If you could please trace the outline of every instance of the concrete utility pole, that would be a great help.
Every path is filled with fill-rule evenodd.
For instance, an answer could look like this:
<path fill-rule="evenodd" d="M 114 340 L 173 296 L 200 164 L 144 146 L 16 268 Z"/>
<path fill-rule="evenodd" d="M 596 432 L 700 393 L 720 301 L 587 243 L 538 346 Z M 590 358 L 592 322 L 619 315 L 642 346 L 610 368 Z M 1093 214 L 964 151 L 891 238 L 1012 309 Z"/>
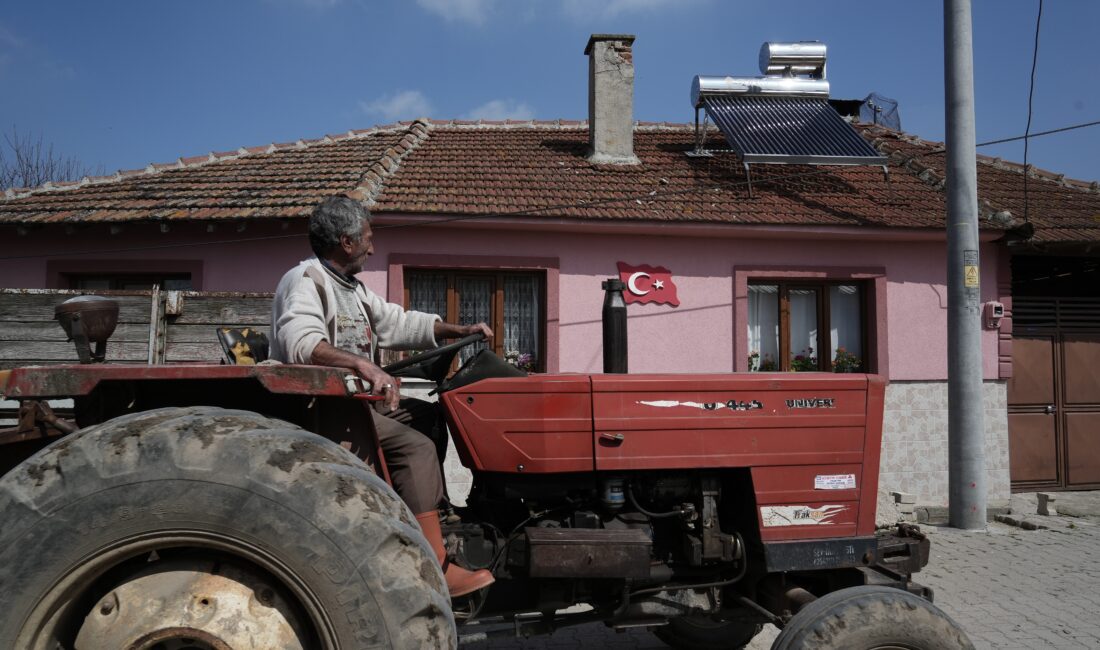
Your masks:
<path fill-rule="evenodd" d="M 984 436 L 978 217 L 971 5 L 970 0 L 944 0 L 944 19 L 946 118 L 948 339 L 949 479 L 949 516 L 952 527 L 966 529 L 986 528 L 987 496 Z"/>

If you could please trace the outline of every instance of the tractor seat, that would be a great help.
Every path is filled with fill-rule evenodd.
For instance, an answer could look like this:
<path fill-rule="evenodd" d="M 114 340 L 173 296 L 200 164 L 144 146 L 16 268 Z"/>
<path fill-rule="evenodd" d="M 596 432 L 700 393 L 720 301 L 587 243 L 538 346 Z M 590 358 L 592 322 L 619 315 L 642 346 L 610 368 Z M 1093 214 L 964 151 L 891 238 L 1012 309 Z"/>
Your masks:
<path fill-rule="evenodd" d="M 249 327 L 235 328 L 220 327 L 215 330 L 224 355 L 223 362 L 229 365 L 256 365 L 268 359 L 269 352 L 269 342 L 267 336 L 258 329 Z"/>

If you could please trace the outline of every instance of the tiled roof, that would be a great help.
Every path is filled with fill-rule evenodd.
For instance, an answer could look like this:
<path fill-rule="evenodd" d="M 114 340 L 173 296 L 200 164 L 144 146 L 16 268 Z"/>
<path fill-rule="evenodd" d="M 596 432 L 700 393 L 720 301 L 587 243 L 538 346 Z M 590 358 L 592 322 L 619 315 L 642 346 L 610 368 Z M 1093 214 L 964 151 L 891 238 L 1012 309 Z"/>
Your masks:
<path fill-rule="evenodd" d="M 1018 225 L 1026 218 L 1034 228 L 1033 243 L 1100 241 L 1100 183 L 1069 179 L 1062 175 L 1028 166 L 1027 214 L 1024 209 L 1024 169 L 1022 165 L 978 154 L 978 194 L 982 215 L 1011 219 Z M 924 176 L 930 183 L 943 184 L 945 156 L 943 143 L 926 141 L 894 132 L 868 129 L 864 137 L 875 137 L 874 145 L 894 161 L 905 164 L 913 171 Z"/>
<path fill-rule="evenodd" d="M 865 137 L 890 158 L 889 182 L 877 167 L 753 166 L 751 197 L 745 171 L 733 153 L 697 158 L 684 155 L 692 148 L 693 131 L 689 125 L 640 123 L 635 129 L 635 151 L 643 164 L 632 166 L 593 165 L 584 159 L 588 128 L 585 122 L 438 122 L 416 121 L 308 141 L 216 153 L 72 184 L 10 191 L 0 199 L 0 223 L 26 224 L 99 221 L 301 218 L 328 194 L 353 191 L 380 214 L 498 215 L 503 214 L 591 220 L 635 220 L 709 223 L 942 228 L 945 208 L 941 145 L 876 127 L 860 127 Z M 1029 188 L 1030 216 L 1039 241 L 1092 241 L 1100 239 L 1100 193 L 1095 186 L 1035 172 Z M 1002 228 L 1022 220 L 1022 170 L 1007 163 L 979 157 L 979 184 L 984 228 Z M 724 146 L 715 131 L 710 145 Z"/>
<path fill-rule="evenodd" d="M 365 200 L 377 192 L 381 182 L 426 132 L 423 124 L 414 123 L 332 135 L 316 140 L 248 148 L 185 159 L 166 165 L 151 164 L 144 169 L 119 172 L 113 176 L 86 178 L 79 182 L 50 184 L 31 190 L 8 190 L 0 201 L 0 223 L 34 224 L 84 222 L 114 222 L 138 220 L 210 220 L 306 217 L 324 197 L 340 192 L 358 191 Z"/>
<path fill-rule="evenodd" d="M 584 159 L 588 130 L 574 126 L 556 127 L 535 125 L 506 128 L 463 128 L 439 125 L 386 183 L 373 208 L 375 212 L 462 214 L 524 213 L 542 216 L 604 220 L 648 220 L 743 224 L 789 224 L 936 227 L 942 225 L 943 194 L 904 169 L 894 169 L 888 184 L 880 167 L 754 166 L 751 198 L 744 168 L 733 154 L 721 153 L 703 159 L 686 156 L 693 147 L 693 131 L 684 125 L 640 125 L 635 132 L 635 152 L 643 164 L 631 166 L 595 165 Z"/>

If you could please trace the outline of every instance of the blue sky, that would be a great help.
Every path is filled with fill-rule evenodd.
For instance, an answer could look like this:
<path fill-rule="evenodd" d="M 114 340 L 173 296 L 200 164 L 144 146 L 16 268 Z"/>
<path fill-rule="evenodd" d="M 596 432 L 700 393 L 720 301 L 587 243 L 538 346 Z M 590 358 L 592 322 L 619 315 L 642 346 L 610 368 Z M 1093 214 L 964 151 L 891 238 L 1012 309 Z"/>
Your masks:
<path fill-rule="evenodd" d="M 687 92 L 695 74 L 756 75 L 759 46 L 765 40 L 822 40 L 829 46 L 829 77 L 835 98 L 862 98 L 873 91 L 899 100 L 903 129 L 924 138 L 944 139 L 942 2 L 927 0 L 865 2 L 798 0 L 765 3 L 728 0 L 232 0 L 186 2 L 41 0 L 6 3 L 0 10 L 0 127 L 42 134 L 60 151 L 111 172 L 203 153 L 311 137 L 426 115 L 435 118 L 587 118 L 587 62 L 582 52 L 590 32 L 636 33 L 635 119 L 688 122 L 693 116 Z M 973 0 L 978 142 L 1024 133 L 1037 0 Z M 1100 3 L 1093 0 L 1048 0 L 1044 6 L 1032 132 L 1100 119 L 1096 31 L 1100 21 Z M 1100 126 L 1032 140 L 1029 160 L 1038 166 L 1081 179 L 1100 180 Z M 981 148 L 981 152 L 1022 161 L 1023 143 Z"/>

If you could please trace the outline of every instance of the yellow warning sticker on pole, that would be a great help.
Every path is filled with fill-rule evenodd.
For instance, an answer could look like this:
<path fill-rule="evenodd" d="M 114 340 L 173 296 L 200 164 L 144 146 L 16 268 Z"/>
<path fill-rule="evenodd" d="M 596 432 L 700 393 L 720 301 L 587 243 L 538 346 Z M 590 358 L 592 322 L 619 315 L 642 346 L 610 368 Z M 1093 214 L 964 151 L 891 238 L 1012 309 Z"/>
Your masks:
<path fill-rule="evenodd" d="M 964 265 L 964 287 L 969 288 L 979 288 L 979 271 L 977 265 Z"/>

